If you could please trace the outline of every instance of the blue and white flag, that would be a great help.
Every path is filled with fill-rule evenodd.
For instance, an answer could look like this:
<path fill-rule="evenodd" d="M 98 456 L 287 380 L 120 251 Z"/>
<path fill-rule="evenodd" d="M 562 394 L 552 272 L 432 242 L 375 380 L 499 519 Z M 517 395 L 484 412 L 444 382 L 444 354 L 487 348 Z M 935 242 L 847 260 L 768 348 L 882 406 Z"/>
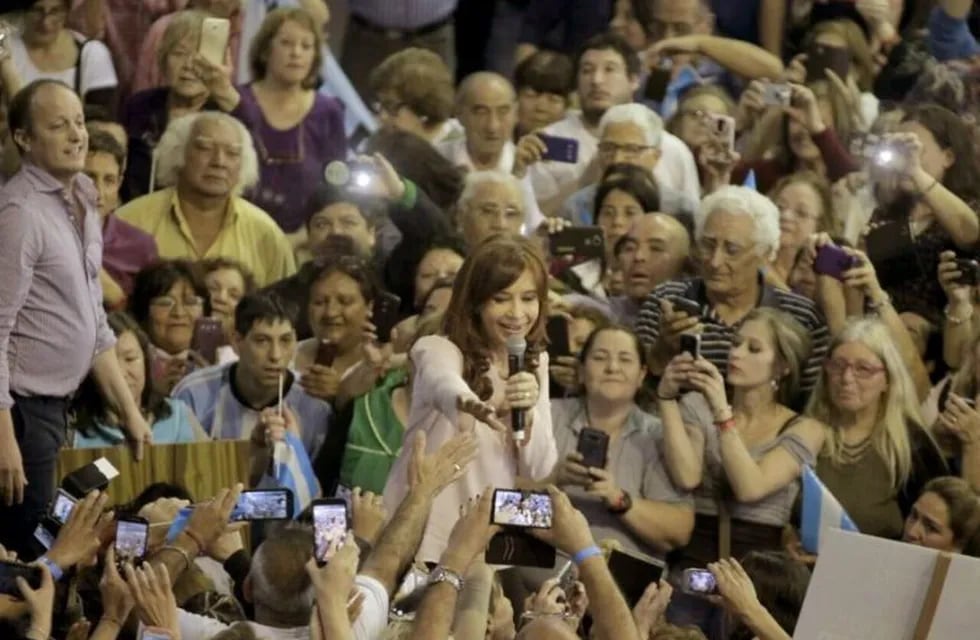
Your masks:
<path fill-rule="evenodd" d="M 755 190 L 758 190 L 756 176 L 754 170 L 750 169 L 747 174 L 744 181 L 742 186 Z"/>
<path fill-rule="evenodd" d="M 321 497 L 321 488 L 312 468 L 312 463 L 301 440 L 295 434 L 287 433 L 284 440 L 276 443 L 273 456 L 274 460 L 274 476 L 266 474 L 260 482 L 258 488 L 267 488 L 280 487 L 289 489 L 293 493 L 294 501 L 294 518 L 300 513 L 315 499 Z"/>
<path fill-rule="evenodd" d="M 808 553 L 817 554 L 826 531 L 832 528 L 855 532 L 860 532 L 856 526 L 835 497 L 820 480 L 814 470 L 804 465 L 802 477 L 802 505 L 801 536 L 802 546 Z"/>

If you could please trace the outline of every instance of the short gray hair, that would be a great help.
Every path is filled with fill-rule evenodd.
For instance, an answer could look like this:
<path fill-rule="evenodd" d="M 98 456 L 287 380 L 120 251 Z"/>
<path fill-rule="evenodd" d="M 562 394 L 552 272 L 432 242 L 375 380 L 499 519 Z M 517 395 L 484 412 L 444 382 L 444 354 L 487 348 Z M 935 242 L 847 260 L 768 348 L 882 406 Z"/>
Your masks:
<path fill-rule="evenodd" d="M 285 617 L 300 619 L 309 616 L 315 603 L 315 593 L 313 585 L 306 573 L 305 566 L 312 555 L 313 543 L 312 531 L 304 527 L 285 526 L 266 538 L 257 548 L 249 569 L 254 602 Z"/>
<path fill-rule="evenodd" d="M 695 221 L 695 239 L 700 241 L 708 218 L 717 211 L 751 216 L 754 224 L 754 241 L 758 246 L 759 254 L 772 260 L 780 246 L 779 210 L 769 198 L 750 188 L 739 186 L 725 186 L 705 197 L 702 201 L 699 213 Z"/>
<path fill-rule="evenodd" d="M 458 208 L 463 208 L 474 197 L 476 189 L 483 184 L 503 184 L 508 186 L 513 189 L 519 201 L 523 213 L 524 205 L 520 181 L 511 174 L 497 170 L 482 170 L 480 171 L 472 171 L 467 174 L 464 180 L 464 186 L 458 201 Z"/>
<path fill-rule="evenodd" d="M 599 124 L 599 139 L 603 137 L 608 126 L 612 124 L 633 124 L 639 127 L 644 133 L 647 145 L 660 149 L 662 141 L 664 125 L 660 116 L 644 105 L 636 103 L 629 103 L 611 106 L 601 118 Z"/>
<path fill-rule="evenodd" d="M 214 111 L 205 111 L 182 116 L 170 122 L 154 151 L 154 160 L 156 165 L 155 184 L 163 187 L 176 186 L 180 172 L 184 168 L 186 150 L 192 132 L 201 120 L 215 120 L 228 124 L 238 132 L 241 142 L 241 166 L 238 180 L 232 191 L 232 195 L 238 195 L 258 182 L 259 176 L 258 159 L 251 135 L 241 122 L 228 114 Z"/>

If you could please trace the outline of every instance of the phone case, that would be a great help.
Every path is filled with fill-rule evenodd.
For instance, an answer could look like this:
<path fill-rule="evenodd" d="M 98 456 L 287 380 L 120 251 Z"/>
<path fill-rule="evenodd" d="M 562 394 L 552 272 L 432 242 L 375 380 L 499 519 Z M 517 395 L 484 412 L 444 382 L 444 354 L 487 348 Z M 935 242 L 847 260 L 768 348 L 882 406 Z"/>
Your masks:
<path fill-rule="evenodd" d="M 546 326 L 546 331 L 549 343 L 548 353 L 553 356 L 566 356 L 571 354 L 568 330 L 568 319 L 563 316 L 552 316 L 548 318 Z"/>
<path fill-rule="evenodd" d="M 615 580 L 630 607 L 635 606 L 650 583 L 659 581 L 661 577 L 667 573 L 667 564 L 652 557 L 614 549 L 610 554 L 608 560 L 608 568 Z"/>
<path fill-rule="evenodd" d="M 590 226 L 586 227 L 570 227 L 550 235 L 550 253 L 555 257 L 572 256 L 577 260 L 603 259 L 605 252 L 604 233 L 600 227 Z"/>
<path fill-rule="evenodd" d="M 806 77 L 808 81 L 825 80 L 829 77 L 824 73 L 824 69 L 830 69 L 842 79 L 846 79 L 849 70 L 850 60 L 849 52 L 843 48 L 816 44 L 807 52 Z"/>
<path fill-rule="evenodd" d="M 201 55 L 214 64 L 223 65 L 228 44 L 230 32 L 230 24 L 228 19 L 209 17 L 203 20 L 199 49 Z"/>
<path fill-rule="evenodd" d="M 42 574 L 41 569 L 36 566 L 22 564 L 18 562 L 0 561 L 0 594 L 12 595 L 19 599 L 21 598 L 21 594 L 16 578 L 21 577 L 25 579 L 30 587 L 35 590 L 40 588 L 42 580 Z"/>
<path fill-rule="evenodd" d="M 700 357 L 700 336 L 693 334 L 682 334 L 680 337 L 680 348 L 681 352 L 689 353 L 692 357 L 696 358 Z"/>
<path fill-rule="evenodd" d="M 713 138 L 729 150 L 734 150 L 735 144 L 736 123 L 734 118 L 729 116 L 713 114 L 708 114 L 707 117 L 709 129 Z"/>
<path fill-rule="evenodd" d="M 976 260 L 957 258 L 956 261 L 957 267 L 961 274 L 956 281 L 959 284 L 972 286 L 976 286 L 980 280 L 980 265 Z"/>
<path fill-rule="evenodd" d="M 217 359 L 217 350 L 225 341 L 224 330 L 220 320 L 213 318 L 207 318 L 203 317 L 196 320 L 192 340 L 191 349 L 198 354 L 205 360 L 210 363 L 215 363 Z"/>
<path fill-rule="evenodd" d="M 485 554 L 485 561 L 491 565 L 508 565 L 545 568 L 553 568 L 556 562 L 556 553 L 555 548 L 523 531 L 517 530 L 501 531 L 491 539 Z"/>
<path fill-rule="evenodd" d="M 399 311 L 401 303 L 401 299 L 397 296 L 387 292 L 383 292 L 375 300 L 372 315 L 372 321 L 376 328 L 377 335 L 380 342 L 385 343 L 390 342 L 392 330 L 397 323 L 399 318 Z"/>
<path fill-rule="evenodd" d="M 546 151 L 542 156 L 542 160 L 550 160 L 558 162 L 574 164 L 578 161 L 578 156 L 579 144 L 576 139 L 538 134 L 538 136 L 545 145 Z"/>
<path fill-rule="evenodd" d="M 826 244 L 821 247 L 818 251 L 815 259 L 813 268 L 815 273 L 830 276 L 840 280 L 842 279 L 844 273 L 855 266 L 855 258 L 847 253 L 842 249 L 834 245 Z"/>
<path fill-rule="evenodd" d="M 577 448 L 577 452 L 583 456 L 583 465 L 587 467 L 604 469 L 606 467 L 608 451 L 609 437 L 605 432 L 590 428 L 583 428 L 579 434 Z"/>
<path fill-rule="evenodd" d="M 644 86 L 643 96 L 649 100 L 656 102 L 660 102 L 666 97 L 666 93 L 672 78 L 672 72 L 667 69 L 652 69 Z"/>
<path fill-rule="evenodd" d="M 327 367 L 332 366 L 338 352 L 338 348 L 336 344 L 324 340 L 319 343 L 315 360 L 315 364 Z"/>

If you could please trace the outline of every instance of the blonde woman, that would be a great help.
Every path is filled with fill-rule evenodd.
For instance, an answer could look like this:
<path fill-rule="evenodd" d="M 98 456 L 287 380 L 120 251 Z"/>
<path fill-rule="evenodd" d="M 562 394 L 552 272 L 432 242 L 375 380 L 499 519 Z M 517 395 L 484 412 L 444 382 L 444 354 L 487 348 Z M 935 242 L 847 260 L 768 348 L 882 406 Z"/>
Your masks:
<path fill-rule="evenodd" d="M 980 414 L 977 410 L 977 400 L 980 396 L 980 334 L 975 333 L 970 343 L 965 347 L 960 369 L 934 386 L 921 408 L 925 425 L 931 425 L 932 432 L 953 472 L 968 482 L 976 491 L 980 491 Z"/>
<path fill-rule="evenodd" d="M 807 410 L 808 414 L 826 425 L 826 440 L 817 462 L 817 474 L 842 505 L 863 533 L 894 539 L 901 538 L 904 520 L 924 485 L 931 479 L 948 474 L 941 452 L 923 426 L 916 393 L 904 364 L 886 326 L 877 320 L 860 319 L 845 326 L 833 342 Z"/>

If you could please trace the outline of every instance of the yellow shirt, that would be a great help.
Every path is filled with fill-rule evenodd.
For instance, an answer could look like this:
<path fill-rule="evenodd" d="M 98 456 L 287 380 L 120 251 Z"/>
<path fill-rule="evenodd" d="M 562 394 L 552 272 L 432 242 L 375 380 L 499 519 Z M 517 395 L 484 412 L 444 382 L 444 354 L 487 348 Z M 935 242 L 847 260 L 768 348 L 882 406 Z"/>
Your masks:
<path fill-rule="evenodd" d="M 210 258 L 223 257 L 236 260 L 251 271 L 259 287 L 263 287 L 296 273 L 295 259 L 291 246 L 283 232 L 268 214 L 242 198 L 234 197 L 229 200 L 229 209 L 217 238 L 204 254 L 199 253 L 181 208 L 176 189 L 171 187 L 137 198 L 118 210 L 117 214 L 119 218 L 154 236 L 161 257 L 171 259 L 181 258 L 196 261 Z"/>

